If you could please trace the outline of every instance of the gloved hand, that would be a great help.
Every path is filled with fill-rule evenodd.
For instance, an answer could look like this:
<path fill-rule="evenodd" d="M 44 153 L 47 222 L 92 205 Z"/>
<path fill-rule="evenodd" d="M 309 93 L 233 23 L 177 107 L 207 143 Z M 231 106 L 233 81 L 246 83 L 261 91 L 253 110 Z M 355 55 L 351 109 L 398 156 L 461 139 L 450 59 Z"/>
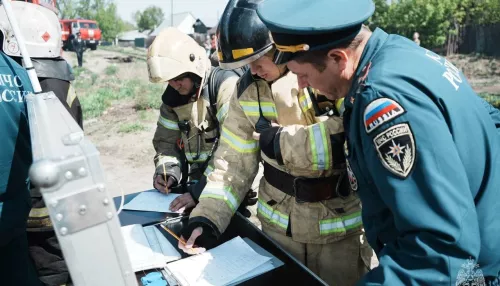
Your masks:
<path fill-rule="evenodd" d="M 202 253 L 207 249 L 212 248 L 217 243 L 217 238 L 215 230 L 208 223 L 198 222 L 191 222 L 185 227 L 181 230 L 181 239 L 188 238 L 185 245 L 179 241 L 178 247 L 186 253 L 191 255 L 196 254 Z"/>
<path fill-rule="evenodd" d="M 251 216 L 251 212 L 247 209 L 248 206 L 252 206 L 256 204 L 258 199 L 257 198 L 257 192 L 250 189 L 247 193 L 245 197 L 239 207 L 238 210 L 241 214 L 247 218 L 248 218 Z"/>
<path fill-rule="evenodd" d="M 176 181 L 174 177 L 170 176 L 167 176 L 167 181 L 165 182 L 164 176 L 160 174 L 156 174 L 153 181 L 153 185 L 155 189 L 162 193 L 167 194 L 170 192 L 170 188 L 176 185 Z"/>

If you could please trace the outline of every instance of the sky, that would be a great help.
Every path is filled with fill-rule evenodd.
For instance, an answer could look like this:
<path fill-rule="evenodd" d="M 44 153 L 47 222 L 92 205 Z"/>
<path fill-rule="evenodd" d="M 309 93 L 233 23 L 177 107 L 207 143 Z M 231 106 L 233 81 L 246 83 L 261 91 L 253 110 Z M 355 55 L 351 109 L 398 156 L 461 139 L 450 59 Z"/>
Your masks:
<path fill-rule="evenodd" d="M 113 0 L 117 5 L 119 16 L 124 20 L 134 23 L 133 14 L 138 10 L 143 10 L 152 5 L 162 8 L 166 18 L 171 14 L 171 1 L 173 1 L 173 9 L 174 13 L 191 12 L 195 18 L 199 18 L 207 26 L 212 27 L 217 24 L 218 18 L 223 12 L 228 0 Z"/>

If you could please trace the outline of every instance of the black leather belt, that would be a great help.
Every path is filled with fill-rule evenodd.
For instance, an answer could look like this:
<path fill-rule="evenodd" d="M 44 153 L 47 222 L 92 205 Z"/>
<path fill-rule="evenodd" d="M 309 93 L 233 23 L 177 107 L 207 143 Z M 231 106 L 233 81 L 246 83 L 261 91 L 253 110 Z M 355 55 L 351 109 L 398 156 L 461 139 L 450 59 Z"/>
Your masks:
<path fill-rule="evenodd" d="M 264 177 L 268 183 L 277 189 L 291 196 L 295 196 L 297 203 L 310 202 L 316 202 L 341 197 L 347 197 L 350 193 L 348 181 L 345 177 L 345 172 L 339 175 L 335 175 L 330 177 L 316 178 L 303 178 L 293 176 L 274 167 L 266 162 L 264 162 Z"/>

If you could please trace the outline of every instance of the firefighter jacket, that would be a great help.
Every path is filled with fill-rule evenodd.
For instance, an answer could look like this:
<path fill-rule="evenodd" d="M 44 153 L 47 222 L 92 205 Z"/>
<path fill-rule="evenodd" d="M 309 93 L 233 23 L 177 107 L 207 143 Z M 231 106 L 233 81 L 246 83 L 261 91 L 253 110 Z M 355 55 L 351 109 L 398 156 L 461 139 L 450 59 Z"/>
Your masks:
<path fill-rule="evenodd" d="M 187 181 L 189 176 L 195 179 L 200 179 L 217 144 L 219 135 L 219 124 L 224 121 L 228 111 L 229 100 L 234 91 L 238 76 L 235 72 L 222 70 L 213 67 L 209 72 L 209 79 L 203 88 L 199 98 L 183 96 L 172 88 L 167 87 L 162 97 L 163 104 L 161 106 L 155 134 L 153 139 L 153 143 L 156 153 L 154 160 L 156 170 L 154 175 L 171 176 L 179 183 Z M 215 97 L 212 101 L 216 108 L 211 107 L 210 92 L 211 88 Z M 214 74 L 217 69 L 217 75 Z"/>
<path fill-rule="evenodd" d="M 237 83 L 237 96 L 232 96 L 228 116 L 222 128 L 221 143 L 214 156 L 214 168 L 207 178 L 208 182 L 200 197 L 199 203 L 190 215 L 190 223 L 202 222 L 213 226 L 217 236 L 225 231 L 235 211 L 243 199 L 257 173 L 260 160 L 263 159 L 265 168 L 275 168 L 299 179 L 319 178 L 345 174 L 345 159 L 343 151 L 343 126 L 341 116 L 326 117 L 315 117 L 309 93 L 305 90 L 299 90 L 296 76 L 288 73 L 273 83 L 254 79 L 249 71 Z M 359 200 L 356 195 L 348 192 L 346 196 L 313 203 L 297 202 L 293 196 L 287 194 L 270 184 L 265 175 L 260 182 L 257 216 L 264 227 L 292 237 L 296 241 L 304 243 L 328 243 L 340 240 L 348 235 L 360 232 L 362 226 Z M 260 149 L 259 142 L 253 139 L 252 135 L 261 112 L 265 118 L 282 126 L 274 141 L 277 160 L 268 158 Z"/>

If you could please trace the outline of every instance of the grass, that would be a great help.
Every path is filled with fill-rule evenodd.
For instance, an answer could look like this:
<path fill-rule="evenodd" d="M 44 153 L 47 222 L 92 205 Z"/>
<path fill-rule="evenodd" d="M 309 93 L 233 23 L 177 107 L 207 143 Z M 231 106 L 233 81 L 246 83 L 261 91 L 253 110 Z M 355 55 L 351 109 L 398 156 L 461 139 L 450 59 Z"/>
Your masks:
<path fill-rule="evenodd" d="M 159 109 L 161 105 L 161 96 L 163 92 L 163 87 L 159 85 L 142 82 L 138 79 L 122 80 L 115 78 L 105 78 L 100 81 L 98 85 L 91 85 L 91 82 L 97 79 L 91 76 L 90 78 L 81 80 L 75 84 L 76 88 L 80 89 L 79 95 L 83 93 L 87 95 L 79 96 L 82 106 L 84 119 L 88 119 L 100 116 L 106 109 L 110 107 L 112 102 L 116 100 L 131 99 L 134 101 L 134 106 L 136 110 L 140 110 Z"/>
<path fill-rule="evenodd" d="M 114 75 L 118 72 L 118 67 L 115 65 L 110 65 L 108 66 L 107 66 L 105 70 L 105 74 L 109 76 Z"/>
<path fill-rule="evenodd" d="M 151 110 L 139 110 L 138 112 L 138 116 L 141 121 L 147 121 L 155 117 L 156 114 L 155 113 L 150 111 Z"/>
<path fill-rule="evenodd" d="M 118 133 L 133 133 L 145 130 L 146 128 L 146 127 L 139 123 L 128 123 L 121 125 L 119 128 Z"/>
<path fill-rule="evenodd" d="M 488 102 L 498 109 L 500 109 L 500 94 L 480 93 L 482 94 L 478 94 Z"/>

